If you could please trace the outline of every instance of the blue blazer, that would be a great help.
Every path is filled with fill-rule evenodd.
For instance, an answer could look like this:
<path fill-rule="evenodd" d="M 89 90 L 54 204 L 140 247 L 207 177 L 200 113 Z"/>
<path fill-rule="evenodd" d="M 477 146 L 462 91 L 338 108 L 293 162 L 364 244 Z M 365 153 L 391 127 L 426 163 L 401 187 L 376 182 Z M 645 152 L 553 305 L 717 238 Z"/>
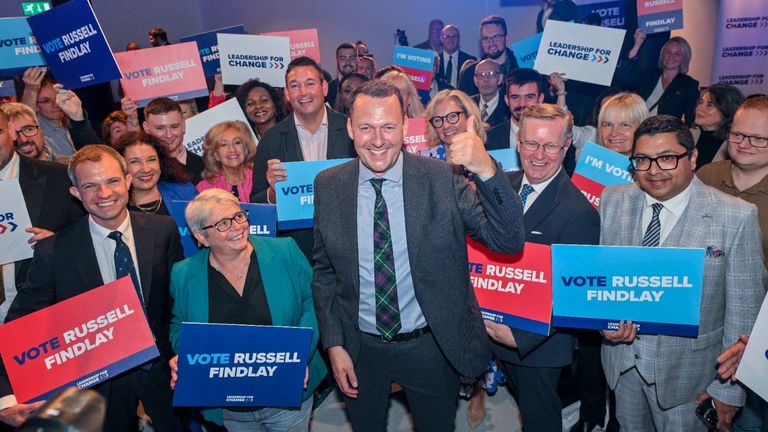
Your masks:
<path fill-rule="evenodd" d="M 315 389 L 328 372 L 317 350 L 319 331 L 313 301 L 311 287 L 312 270 L 303 254 L 291 238 L 270 238 L 250 236 L 249 240 L 255 249 L 273 326 L 292 326 L 311 327 L 314 331 L 311 344 L 309 362 L 309 384 L 303 395 L 303 400 L 311 397 Z M 208 274 L 209 250 L 205 249 L 199 253 L 176 264 L 172 269 L 170 290 L 173 303 L 170 337 L 174 352 L 178 353 L 181 322 L 208 322 L 209 314 Z M 203 416 L 210 421 L 221 423 L 221 409 L 204 409 Z"/>
<path fill-rule="evenodd" d="M 181 201 L 190 201 L 196 197 L 198 193 L 194 185 L 190 182 L 180 183 L 176 183 L 164 181 L 161 181 L 157 183 L 158 190 L 164 202 L 169 203 L 174 200 Z"/>

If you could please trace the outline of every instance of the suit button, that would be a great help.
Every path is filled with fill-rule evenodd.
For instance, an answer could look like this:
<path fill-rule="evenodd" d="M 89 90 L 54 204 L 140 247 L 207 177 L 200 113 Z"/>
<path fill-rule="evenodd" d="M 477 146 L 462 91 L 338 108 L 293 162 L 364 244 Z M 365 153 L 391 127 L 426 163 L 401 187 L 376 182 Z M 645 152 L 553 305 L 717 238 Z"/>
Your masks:
<path fill-rule="evenodd" d="M 639 359 L 641 357 L 637 354 L 635 354 L 634 357 L 635 359 Z"/>

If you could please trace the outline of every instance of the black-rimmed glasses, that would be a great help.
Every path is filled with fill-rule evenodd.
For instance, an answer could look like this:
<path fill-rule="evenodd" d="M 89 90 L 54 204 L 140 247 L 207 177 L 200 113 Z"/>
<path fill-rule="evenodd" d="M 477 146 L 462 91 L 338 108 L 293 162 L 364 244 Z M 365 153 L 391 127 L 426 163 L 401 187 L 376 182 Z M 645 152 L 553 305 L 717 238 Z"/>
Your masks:
<path fill-rule="evenodd" d="M 456 112 L 451 112 L 443 116 L 434 116 L 429 119 L 430 124 L 435 128 L 440 128 L 444 125 L 444 121 L 450 124 L 454 124 L 458 123 L 461 115 L 466 115 L 466 113 L 462 111 L 454 111 Z"/>
<path fill-rule="evenodd" d="M 655 162 L 659 169 L 667 171 L 677 169 L 679 162 L 679 160 L 690 155 L 692 150 L 689 150 L 681 154 L 664 155 L 653 158 L 645 156 L 633 156 L 629 158 L 632 165 L 635 171 L 646 171 L 650 170 L 652 163 Z"/>
<path fill-rule="evenodd" d="M 213 228 L 220 232 L 226 232 L 231 229 L 233 221 L 239 224 L 242 224 L 248 221 L 248 211 L 242 211 L 237 213 L 233 216 L 229 218 L 225 218 L 211 225 L 201 228 L 201 231 Z"/>
<path fill-rule="evenodd" d="M 747 135 L 737 132 L 728 132 L 728 141 L 738 144 L 742 143 L 745 138 L 748 139 L 749 144 L 757 148 L 764 148 L 768 147 L 768 137 L 764 137 L 751 135 Z"/>

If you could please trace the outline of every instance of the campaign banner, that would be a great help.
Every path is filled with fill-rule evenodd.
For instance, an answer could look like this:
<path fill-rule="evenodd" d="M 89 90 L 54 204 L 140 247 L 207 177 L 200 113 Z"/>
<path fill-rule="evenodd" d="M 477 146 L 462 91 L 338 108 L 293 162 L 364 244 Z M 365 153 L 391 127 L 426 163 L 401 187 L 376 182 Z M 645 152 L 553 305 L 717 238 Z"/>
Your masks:
<path fill-rule="evenodd" d="M 516 171 L 521 170 L 519 158 L 519 154 L 516 149 L 509 148 L 509 149 L 490 150 L 488 153 L 490 156 L 501 164 L 502 168 L 505 172 Z"/>
<path fill-rule="evenodd" d="M 14 80 L 2 80 L 0 83 L 0 98 L 0 103 L 9 102 L 17 102 L 17 95 Z"/>
<path fill-rule="evenodd" d="M 637 0 L 638 27 L 643 29 L 646 34 L 664 32 L 683 28 L 683 0 Z"/>
<path fill-rule="evenodd" d="M 765 3 L 748 0 L 729 0 L 720 2 L 718 17 L 717 35 L 713 59 L 711 82 L 731 85 L 737 87 L 746 95 L 762 93 L 768 93 L 768 80 L 765 75 L 768 70 L 768 24 L 768 13 L 765 7 Z"/>
<path fill-rule="evenodd" d="M 281 231 L 286 230 L 313 228 L 314 224 L 314 180 L 317 174 L 324 170 L 351 160 L 352 159 L 334 159 L 330 160 L 295 162 L 285 162 L 281 164 L 286 167 L 287 180 L 276 183 L 276 194 L 278 227 Z"/>
<path fill-rule="evenodd" d="M 268 204 L 246 203 L 240 203 L 240 209 L 248 212 L 249 228 L 249 235 L 269 237 L 276 237 L 277 214 L 275 205 Z M 195 255 L 200 250 L 194 237 L 188 227 L 184 214 L 189 201 L 174 200 L 167 204 L 169 212 L 175 221 L 178 228 L 185 258 Z"/>
<path fill-rule="evenodd" d="M 189 42 L 196 42 L 198 49 L 200 58 L 205 76 L 212 76 L 220 72 L 220 66 L 217 33 L 238 34 L 245 34 L 246 32 L 244 25 L 237 25 L 229 27 L 222 28 L 202 33 L 186 36 L 179 38 L 180 43 Z"/>
<path fill-rule="evenodd" d="M 262 81 L 276 87 L 285 87 L 285 72 L 290 60 L 290 41 L 288 37 L 226 34 L 217 34 L 218 39 L 222 78 L 224 84 L 240 85 L 252 78 L 258 78 Z"/>
<path fill-rule="evenodd" d="M 425 117 L 421 116 L 407 119 L 407 132 L 403 139 L 403 146 L 405 150 L 412 154 L 419 154 L 419 152 L 428 148 L 427 135 L 427 126 Z"/>
<path fill-rule="evenodd" d="M 0 264 L 6 264 L 33 257 L 33 246 L 27 242 L 33 236 L 24 230 L 32 226 L 31 221 L 19 183 L 18 179 L 13 180 L 0 181 Z"/>
<path fill-rule="evenodd" d="M 578 18 L 577 22 L 581 23 L 589 15 L 596 12 L 601 18 L 601 27 L 624 28 L 625 20 L 625 15 L 624 0 L 573 0 L 578 7 Z"/>
<path fill-rule="evenodd" d="M 621 320 L 631 320 L 638 325 L 638 333 L 694 337 L 698 335 L 704 266 L 704 248 L 666 248 L 566 245 L 552 245 L 553 326 L 604 330 L 616 330 Z"/>
<path fill-rule="evenodd" d="M 87 388 L 103 382 L 123 372 L 159 356 L 158 351 L 135 289 L 130 277 L 126 276 L 117 280 L 55 304 L 0 326 L 0 352 L 16 398 L 21 403 L 46 399 L 67 387 Z"/>
<path fill-rule="evenodd" d="M 42 53 L 56 78 L 65 88 L 73 89 L 109 81 L 120 77 L 120 71 L 104 34 L 88 0 L 71 0 L 39 14 L 27 18 L 28 24 L 36 38 L 38 44 L 42 49 Z"/>
<path fill-rule="evenodd" d="M 125 96 L 131 98 L 141 107 L 146 106 L 151 100 L 161 97 L 167 97 L 179 101 L 208 95 L 208 90 L 196 43 L 192 42 L 114 53 L 122 72 L 120 83 Z"/>
<path fill-rule="evenodd" d="M 630 169 L 630 162 L 628 157 L 587 140 L 582 150 L 571 179 L 572 183 L 580 190 L 595 208 L 599 208 L 600 198 L 605 187 L 621 185 L 631 183 L 633 179 Z"/>
<path fill-rule="evenodd" d="M 538 33 L 534 35 L 517 41 L 511 44 L 511 48 L 515 55 L 519 68 L 533 68 L 542 38 L 543 33 Z"/>
<path fill-rule="evenodd" d="M 569 79 L 608 86 L 612 80 L 619 57 L 625 30 L 548 20 L 544 30 L 540 47 L 535 60 L 535 69 L 543 74 L 548 75 L 554 72 L 565 73 Z"/>
<path fill-rule="evenodd" d="M 754 325 L 747 345 L 740 363 L 736 372 L 736 378 L 748 387 L 763 399 L 768 401 L 768 296 L 763 301 L 762 306 Z"/>
<path fill-rule="evenodd" d="M 231 98 L 222 103 L 200 113 L 190 118 L 185 121 L 185 131 L 183 142 L 187 150 L 198 155 L 202 155 L 205 136 L 209 129 L 220 122 L 239 120 L 247 125 L 254 143 L 258 146 L 258 140 L 253 132 L 249 122 L 241 108 L 236 98 Z"/>
<path fill-rule="evenodd" d="M 321 60 L 318 31 L 315 27 L 310 29 L 301 29 L 297 30 L 260 33 L 264 36 L 279 36 L 288 37 L 290 41 L 290 56 L 291 60 L 301 56 L 306 56 L 311 58 L 321 65 Z"/>
<path fill-rule="evenodd" d="M 431 90 L 434 55 L 433 51 L 397 45 L 394 48 L 394 57 L 393 64 L 401 67 L 406 73 L 417 90 Z"/>
<path fill-rule="evenodd" d="M 25 17 L 19 17 L 17 18 L 0 18 L 0 76 L 11 76 L 22 75 L 25 70 L 30 67 L 35 66 L 45 65 L 46 62 Z"/>
<path fill-rule="evenodd" d="M 174 390 L 173 406 L 220 407 L 296 407 L 302 403 L 303 386 L 309 355 L 313 329 L 306 327 L 282 327 L 224 324 L 182 323 L 178 367 L 178 380 Z"/>
<path fill-rule="evenodd" d="M 512 327 L 544 335 L 549 335 L 552 309 L 552 283 L 551 246 L 526 242 L 522 252 L 512 255 L 499 254 L 491 251 L 481 244 L 467 237 L 467 243 L 470 278 L 483 318 Z"/>

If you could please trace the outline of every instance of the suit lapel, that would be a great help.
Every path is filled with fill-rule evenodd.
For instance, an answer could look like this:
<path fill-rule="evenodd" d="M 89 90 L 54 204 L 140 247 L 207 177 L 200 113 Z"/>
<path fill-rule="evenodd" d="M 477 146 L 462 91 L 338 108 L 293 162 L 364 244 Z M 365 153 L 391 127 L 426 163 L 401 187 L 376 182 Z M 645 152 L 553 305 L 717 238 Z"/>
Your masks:
<path fill-rule="evenodd" d="M 288 121 L 286 125 L 286 130 L 283 131 L 284 137 L 282 144 L 283 148 L 284 161 L 304 161 L 303 154 L 301 150 L 300 143 L 296 127 L 295 118 L 293 114 L 288 115 Z"/>
<path fill-rule="evenodd" d="M 89 217 L 86 216 L 76 225 L 72 228 L 73 232 L 72 239 L 79 244 L 73 244 L 71 250 L 77 252 L 78 259 L 74 259 L 76 269 L 83 281 L 82 292 L 100 286 L 104 284 L 97 260 L 89 227 Z"/>
<path fill-rule="evenodd" d="M 428 188 L 426 177 L 412 159 L 420 156 L 413 156 L 406 152 L 403 152 L 403 201 L 407 243 L 409 256 L 412 268 L 416 258 L 419 254 L 420 245 L 424 242 L 420 240 L 428 226 L 427 220 L 428 200 L 423 198 L 423 194 L 428 192 Z"/>
<path fill-rule="evenodd" d="M 274 272 L 274 253 L 268 248 L 257 248 L 257 243 L 251 238 L 250 240 L 256 251 L 256 258 L 258 263 L 259 271 L 261 276 L 269 310 L 273 325 L 279 326 L 288 324 L 288 318 L 285 316 L 286 308 L 279 306 L 284 303 L 285 293 L 285 287 L 279 275 Z"/>
<path fill-rule="evenodd" d="M 536 199 L 528 210 L 524 215 L 524 224 L 528 233 L 540 224 L 559 204 L 558 196 L 563 186 L 563 181 L 570 181 L 564 169 L 561 169 L 557 176 L 542 192 Z"/>
<path fill-rule="evenodd" d="M 350 140 L 346 128 L 346 117 L 329 109 L 328 110 L 328 132 L 326 154 L 326 159 L 333 159 L 349 157 L 347 144 Z"/>
<path fill-rule="evenodd" d="M 646 200 L 645 193 L 639 187 L 635 186 L 632 194 L 627 205 L 627 212 L 623 215 L 624 226 L 628 229 L 622 229 L 620 234 L 622 241 L 620 244 L 641 246 L 645 228 L 642 223 L 644 209 L 646 205 Z"/>
<path fill-rule="evenodd" d="M 348 245 L 349 251 L 349 263 L 350 267 L 349 272 L 352 276 L 352 280 L 356 295 L 359 296 L 359 269 L 357 264 L 359 251 L 358 247 L 357 228 L 357 207 L 359 167 L 359 162 L 355 161 L 348 168 L 341 171 L 338 179 L 339 183 L 337 188 L 334 191 L 335 196 L 332 202 L 340 203 L 338 208 L 339 214 L 337 221 L 349 221 L 349 227 L 346 222 L 342 227 L 340 223 L 337 231 L 342 239 L 344 244 Z"/>
<path fill-rule="evenodd" d="M 146 221 L 138 214 L 130 214 L 139 271 L 142 291 L 145 301 L 149 299 L 151 288 L 153 264 L 154 260 L 153 256 L 154 246 L 154 237 Z"/>
<path fill-rule="evenodd" d="M 691 193 L 688 204 L 672 230 L 661 246 L 670 247 L 685 247 L 687 246 L 696 247 L 702 244 L 705 232 L 703 228 L 710 226 L 712 219 L 712 203 L 706 190 L 695 176 L 691 185 Z M 709 218 L 710 223 L 703 223 Z"/>
<path fill-rule="evenodd" d="M 47 176 L 40 175 L 37 169 L 33 163 L 25 158 L 20 156 L 19 167 L 19 182 L 32 225 L 36 227 L 39 223 L 39 218 L 46 187 Z"/>

